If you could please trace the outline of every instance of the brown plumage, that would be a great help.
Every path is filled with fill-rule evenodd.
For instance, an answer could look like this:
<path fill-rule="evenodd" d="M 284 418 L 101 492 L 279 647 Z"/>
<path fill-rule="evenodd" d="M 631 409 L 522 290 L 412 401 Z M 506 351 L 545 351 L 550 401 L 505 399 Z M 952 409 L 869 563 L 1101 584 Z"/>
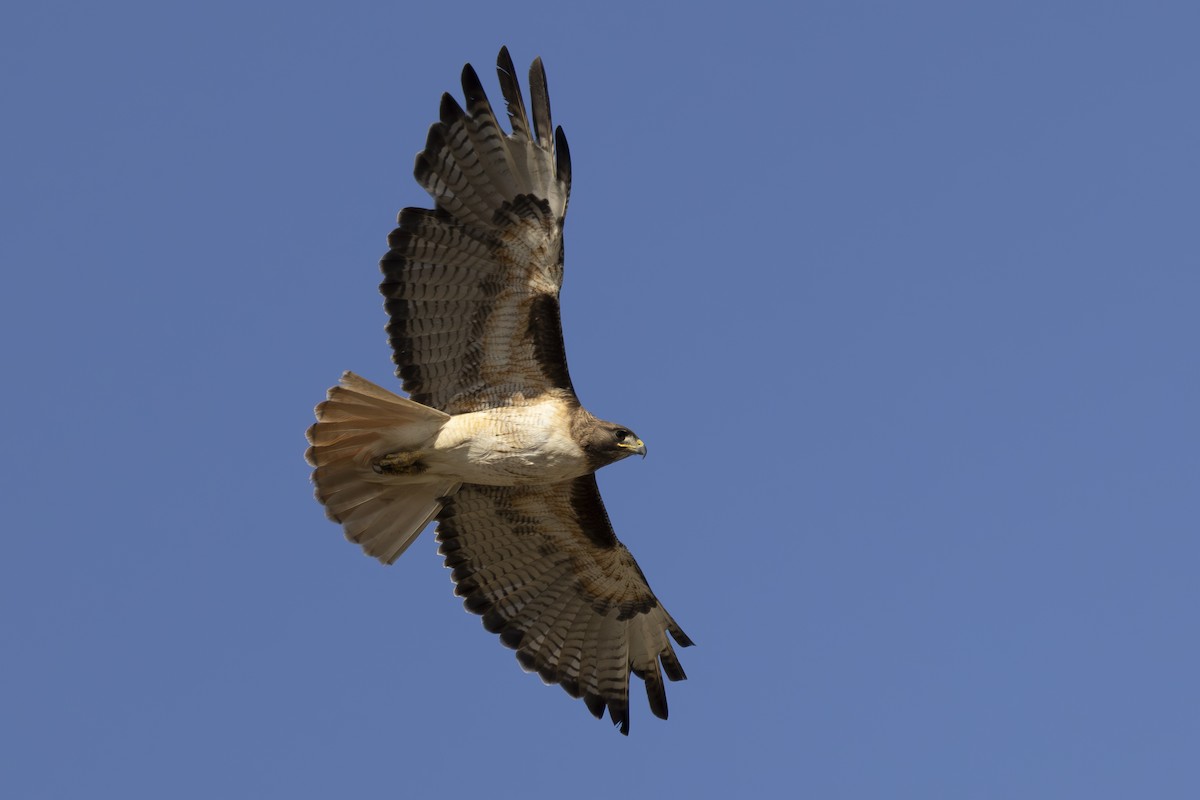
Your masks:
<path fill-rule="evenodd" d="M 387 564 L 395 560 L 435 516 L 441 551 L 467 609 L 483 616 L 483 625 L 516 651 L 519 664 L 582 700 L 597 718 L 606 711 L 624 734 L 629 730 L 628 682 L 631 673 L 644 679 L 652 713 L 667 718 L 664 679 L 685 679 L 668 635 L 683 647 L 692 643 L 655 597 L 634 559 L 613 533 L 593 472 L 632 454 L 645 455 L 645 444 L 629 429 L 588 414 L 574 393 L 565 357 L 558 298 L 563 272 L 563 223 L 570 191 L 570 159 L 564 134 L 552 127 L 545 75 L 539 59 L 530 68 L 532 126 L 507 49 L 502 49 L 496 66 L 512 132 L 505 135 L 470 64 L 463 71 L 465 110 L 448 93 L 415 166 L 416 179 L 436 201 L 434 210 L 404 208 L 381 264 L 389 337 L 407 400 L 349 373 L 317 409 L 308 452 L 318 499 L 354 542 Z"/>

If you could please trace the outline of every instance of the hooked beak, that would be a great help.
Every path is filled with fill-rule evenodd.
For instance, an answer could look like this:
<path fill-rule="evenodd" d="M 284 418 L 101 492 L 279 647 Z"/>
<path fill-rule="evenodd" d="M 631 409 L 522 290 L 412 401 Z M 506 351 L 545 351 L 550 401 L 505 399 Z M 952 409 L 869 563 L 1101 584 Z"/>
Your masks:
<path fill-rule="evenodd" d="M 621 446 L 628 449 L 633 453 L 638 454 L 645 458 L 647 453 L 647 449 L 644 443 L 641 439 L 638 439 L 634 442 L 621 444 Z"/>

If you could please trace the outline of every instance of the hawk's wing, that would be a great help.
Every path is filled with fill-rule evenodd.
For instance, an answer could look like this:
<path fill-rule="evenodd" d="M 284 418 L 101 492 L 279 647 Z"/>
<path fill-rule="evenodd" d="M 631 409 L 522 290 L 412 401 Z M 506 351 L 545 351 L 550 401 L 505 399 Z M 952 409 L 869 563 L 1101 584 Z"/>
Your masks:
<path fill-rule="evenodd" d="M 607 707 L 612 721 L 628 733 L 628 688 L 630 671 L 644 679 L 652 713 L 666 720 L 667 704 L 662 675 L 675 682 L 686 678 L 666 633 L 683 647 L 693 644 L 658 601 L 629 551 L 616 539 L 600 497 L 594 474 L 554 485 L 515 487 L 465 485 L 444 504 L 436 531 L 441 551 L 467 609 L 483 616 L 483 625 L 515 651 L 524 669 L 538 672 L 546 683 L 559 683 L 572 696 L 581 698 L 598 719 Z"/>
<path fill-rule="evenodd" d="M 436 201 L 436 210 L 405 208 L 399 216 L 399 226 L 389 237 L 390 250 L 380 263 L 385 276 L 380 288 L 390 317 L 388 328 L 398 375 L 414 400 L 452 414 L 508 404 L 555 389 L 572 392 L 563 344 L 558 299 L 563 267 L 563 224 L 570 188 L 569 152 L 561 128 L 553 132 L 544 70 L 539 58 L 531 67 L 532 130 L 507 48 L 500 50 L 497 67 L 511 125 L 511 136 L 502 131 L 473 68 L 468 63 L 462 74 L 466 111 L 448 94 L 443 95 L 440 118 L 430 129 L 425 149 L 416 158 L 415 177 Z"/>

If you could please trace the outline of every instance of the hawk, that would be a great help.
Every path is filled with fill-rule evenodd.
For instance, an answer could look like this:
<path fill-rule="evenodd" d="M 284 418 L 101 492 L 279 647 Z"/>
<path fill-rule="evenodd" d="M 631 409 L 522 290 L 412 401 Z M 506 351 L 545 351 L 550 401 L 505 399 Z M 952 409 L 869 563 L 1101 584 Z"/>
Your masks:
<path fill-rule="evenodd" d="M 596 418 L 583 407 L 571 386 L 561 329 L 559 295 L 563 274 L 563 228 L 571 181 L 569 150 L 562 129 L 552 127 L 546 79 L 540 58 L 529 69 L 532 125 L 509 53 L 502 48 L 496 66 L 512 133 L 502 130 L 475 71 L 468 63 L 462 73 L 465 109 L 449 94 L 443 95 L 439 114 L 415 163 L 415 180 L 434 198 L 434 209 L 404 208 L 381 263 L 389 340 L 406 399 L 347 371 L 316 408 L 307 451 L 316 497 L 350 540 L 387 565 L 398 559 L 431 520 L 458 596 L 506 646 L 515 649 L 519 665 L 585 702 L 589 711 L 628 732 L 630 672 L 644 681 L 652 714 L 668 718 L 664 681 L 686 679 L 667 634 L 683 647 L 693 644 L 655 596 L 632 555 L 614 534 L 593 474 L 600 468 L 647 450 L 630 428 Z"/>

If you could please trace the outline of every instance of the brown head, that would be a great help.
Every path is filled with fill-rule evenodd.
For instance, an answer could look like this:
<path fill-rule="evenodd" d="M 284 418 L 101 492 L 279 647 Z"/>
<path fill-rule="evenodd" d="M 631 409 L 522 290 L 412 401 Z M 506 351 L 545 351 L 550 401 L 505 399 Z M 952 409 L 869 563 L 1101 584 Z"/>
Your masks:
<path fill-rule="evenodd" d="M 572 436 L 583 450 L 593 471 L 632 455 L 636 454 L 645 457 L 647 451 L 644 442 L 628 428 L 614 423 L 598 419 L 580 408 L 576 413 L 572 426 Z"/>

